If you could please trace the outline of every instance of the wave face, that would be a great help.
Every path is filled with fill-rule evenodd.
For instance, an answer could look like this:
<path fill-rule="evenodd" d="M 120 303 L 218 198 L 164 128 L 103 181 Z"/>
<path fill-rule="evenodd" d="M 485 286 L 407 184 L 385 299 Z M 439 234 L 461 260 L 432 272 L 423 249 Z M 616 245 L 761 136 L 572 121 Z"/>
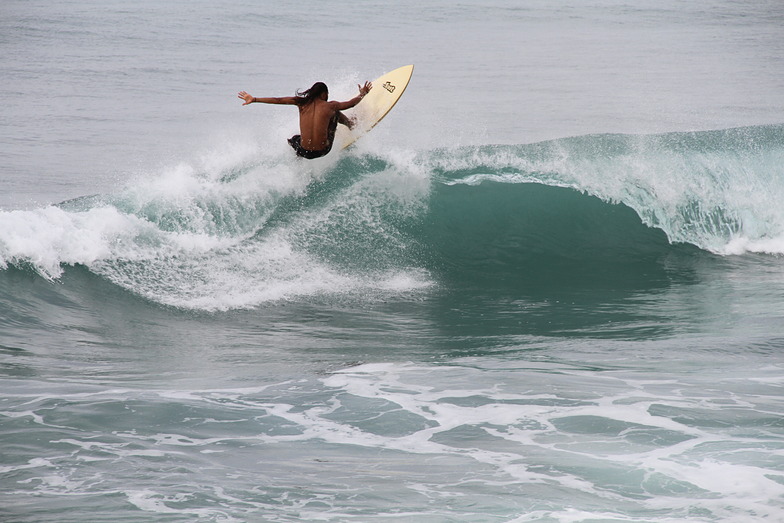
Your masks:
<path fill-rule="evenodd" d="M 433 168 L 445 177 L 446 183 L 476 185 L 491 182 L 514 184 L 540 184 L 573 189 L 613 204 L 622 204 L 634 210 L 645 225 L 662 230 L 671 243 L 687 243 L 718 254 L 741 254 L 747 251 L 784 254 L 784 211 L 780 204 L 784 195 L 784 125 L 775 125 L 712 131 L 655 135 L 592 135 L 518 146 L 486 146 L 463 151 L 454 157 L 445 153 Z"/>
<path fill-rule="evenodd" d="M 549 273 L 554 279 L 576 272 L 610 274 L 658 265 L 671 256 L 740 255 L 749 252 L 784 255 L 784 125 L 659 135 L 590 135 L 532 144 L 462 147 L 415 153 L 357 154 L 311 162 L 245 153 L 206 155 L 204 160 L 136 179 L 113 194 L 84 197 L 41 209 L 0 212 L 0 266 L 32 270 L 48 279 L 58 278 L 70 266 L 79 265 L 135 294 L 164 305 L 205 310 L 244 308 L 279 300 L 356 295 L 372 299 L 429 288 L 444 278 L 454 281 L 493 281 Z"/>

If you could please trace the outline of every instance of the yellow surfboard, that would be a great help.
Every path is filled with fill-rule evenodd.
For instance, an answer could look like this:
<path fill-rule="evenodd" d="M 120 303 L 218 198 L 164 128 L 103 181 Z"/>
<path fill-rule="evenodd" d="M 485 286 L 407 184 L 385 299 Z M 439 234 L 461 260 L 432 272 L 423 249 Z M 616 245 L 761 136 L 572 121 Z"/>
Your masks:
<path fill-rule="evenodd" d="M 356 122 L 352 130 L 340 125 L 334 142 L 344 149 L 351 145 L 358 139 L 369 131 L 386 116 L 402 95 L 406 88 L 413 73 L 414 65 L 407 65 L 391 71 L 372 81 L 373 88 L 351 111 L 347 116 L 355 118 Z"/>

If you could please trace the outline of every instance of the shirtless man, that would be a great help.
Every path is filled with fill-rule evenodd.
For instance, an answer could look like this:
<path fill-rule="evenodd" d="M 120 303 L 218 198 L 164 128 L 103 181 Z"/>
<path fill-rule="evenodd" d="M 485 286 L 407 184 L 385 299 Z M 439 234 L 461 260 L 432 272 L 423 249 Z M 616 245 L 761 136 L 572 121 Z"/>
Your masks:
<path fill-rule="evenodd" d="M 332 147 L 336 128 L 338 123 L 352 127 L 352 122 L 344 115 L 340 111 L 352 108 L 357 105 L 372 88 L 372 84 L 366 81 L 364 86 L 359 86 L 359 94 L 351 100 L 344 102 L 328 101 L 328 89 L 325 83 L 317 82 L 311 88 L 292 97 L 278 97 L 256 98 L 244 91 L 238 92 L 238 97 L 246 102 L 242 105 L 253 103 L 260 103 L 294 105 L 298 106 L 300 121 L 300 134 L 292 137 L 288 141 L 300 157 L 312 159 L 324 156 L 329 153 Z"/>

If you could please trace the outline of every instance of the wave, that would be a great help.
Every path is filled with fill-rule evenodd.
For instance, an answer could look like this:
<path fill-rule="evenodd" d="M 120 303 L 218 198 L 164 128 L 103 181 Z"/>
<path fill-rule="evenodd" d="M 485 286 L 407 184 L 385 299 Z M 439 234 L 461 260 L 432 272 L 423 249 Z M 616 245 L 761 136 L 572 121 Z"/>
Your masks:
<path fill-rule="evenodd" d="M 528 145 L 488 146 L 463 149 L 456 155 L 444 150 L 433 163 L 433 169 L 444 177 L 445 183 L 475 185 L 490 182 L 514 184 L 538 183 L 550 186 L 570 188 L 614 204 L 622 204 L 634 210 L 647 226 L 661 229 L 672 243 L 687 243 L 717 254 L 742 254 L 746 252 L 784 253 L 784 209 L 780 204 L 784 197 L 784 124 L 723 130 L 653 135 L 594 135 L 562 139 Z"/>
<path fill-rule="evenodd" d="M 310 162 L 258 153 L 207 155 L 208 160 L 136 178 L 112 194 L 89 196 L 34 210 L 0 212 L 0 266 L 33 270 L 47 279 L 59 278 L 68 267 L 79 265 L 137 295 L 164 305 L 209 310 L 251 307 L 275 300 L 360 295 L 365 299 L 418 291 L 446 279 L 453 281 L 507 279 L 528 275 L 606 272 L 660 264 L 671 255 L 736 255 L 753 252 L 781 255 L 784 248 L 784 125 L 657 135 L 591 135 L 531 144 L 481 146 L 411 152 L 357 153 Z"/>

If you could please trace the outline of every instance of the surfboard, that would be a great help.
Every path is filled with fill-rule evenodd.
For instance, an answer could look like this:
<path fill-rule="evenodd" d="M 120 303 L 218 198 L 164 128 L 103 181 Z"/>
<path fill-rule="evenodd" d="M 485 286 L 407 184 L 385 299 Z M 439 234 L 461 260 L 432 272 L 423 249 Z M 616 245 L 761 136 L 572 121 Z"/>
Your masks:
<path fill-rule="evenodd" d="M 340 125 L 334 142 L 344 149 L 348 147 L 378 124 L 389 112 L 401 97 L 407 86 L 413 73 L 414 65 L 407 65 L 389 72 L 372 81 L 372 90 L 346 115 L 352 118 L 356 118 L 356 123 L 350 131 L 346 126 Z"/>

